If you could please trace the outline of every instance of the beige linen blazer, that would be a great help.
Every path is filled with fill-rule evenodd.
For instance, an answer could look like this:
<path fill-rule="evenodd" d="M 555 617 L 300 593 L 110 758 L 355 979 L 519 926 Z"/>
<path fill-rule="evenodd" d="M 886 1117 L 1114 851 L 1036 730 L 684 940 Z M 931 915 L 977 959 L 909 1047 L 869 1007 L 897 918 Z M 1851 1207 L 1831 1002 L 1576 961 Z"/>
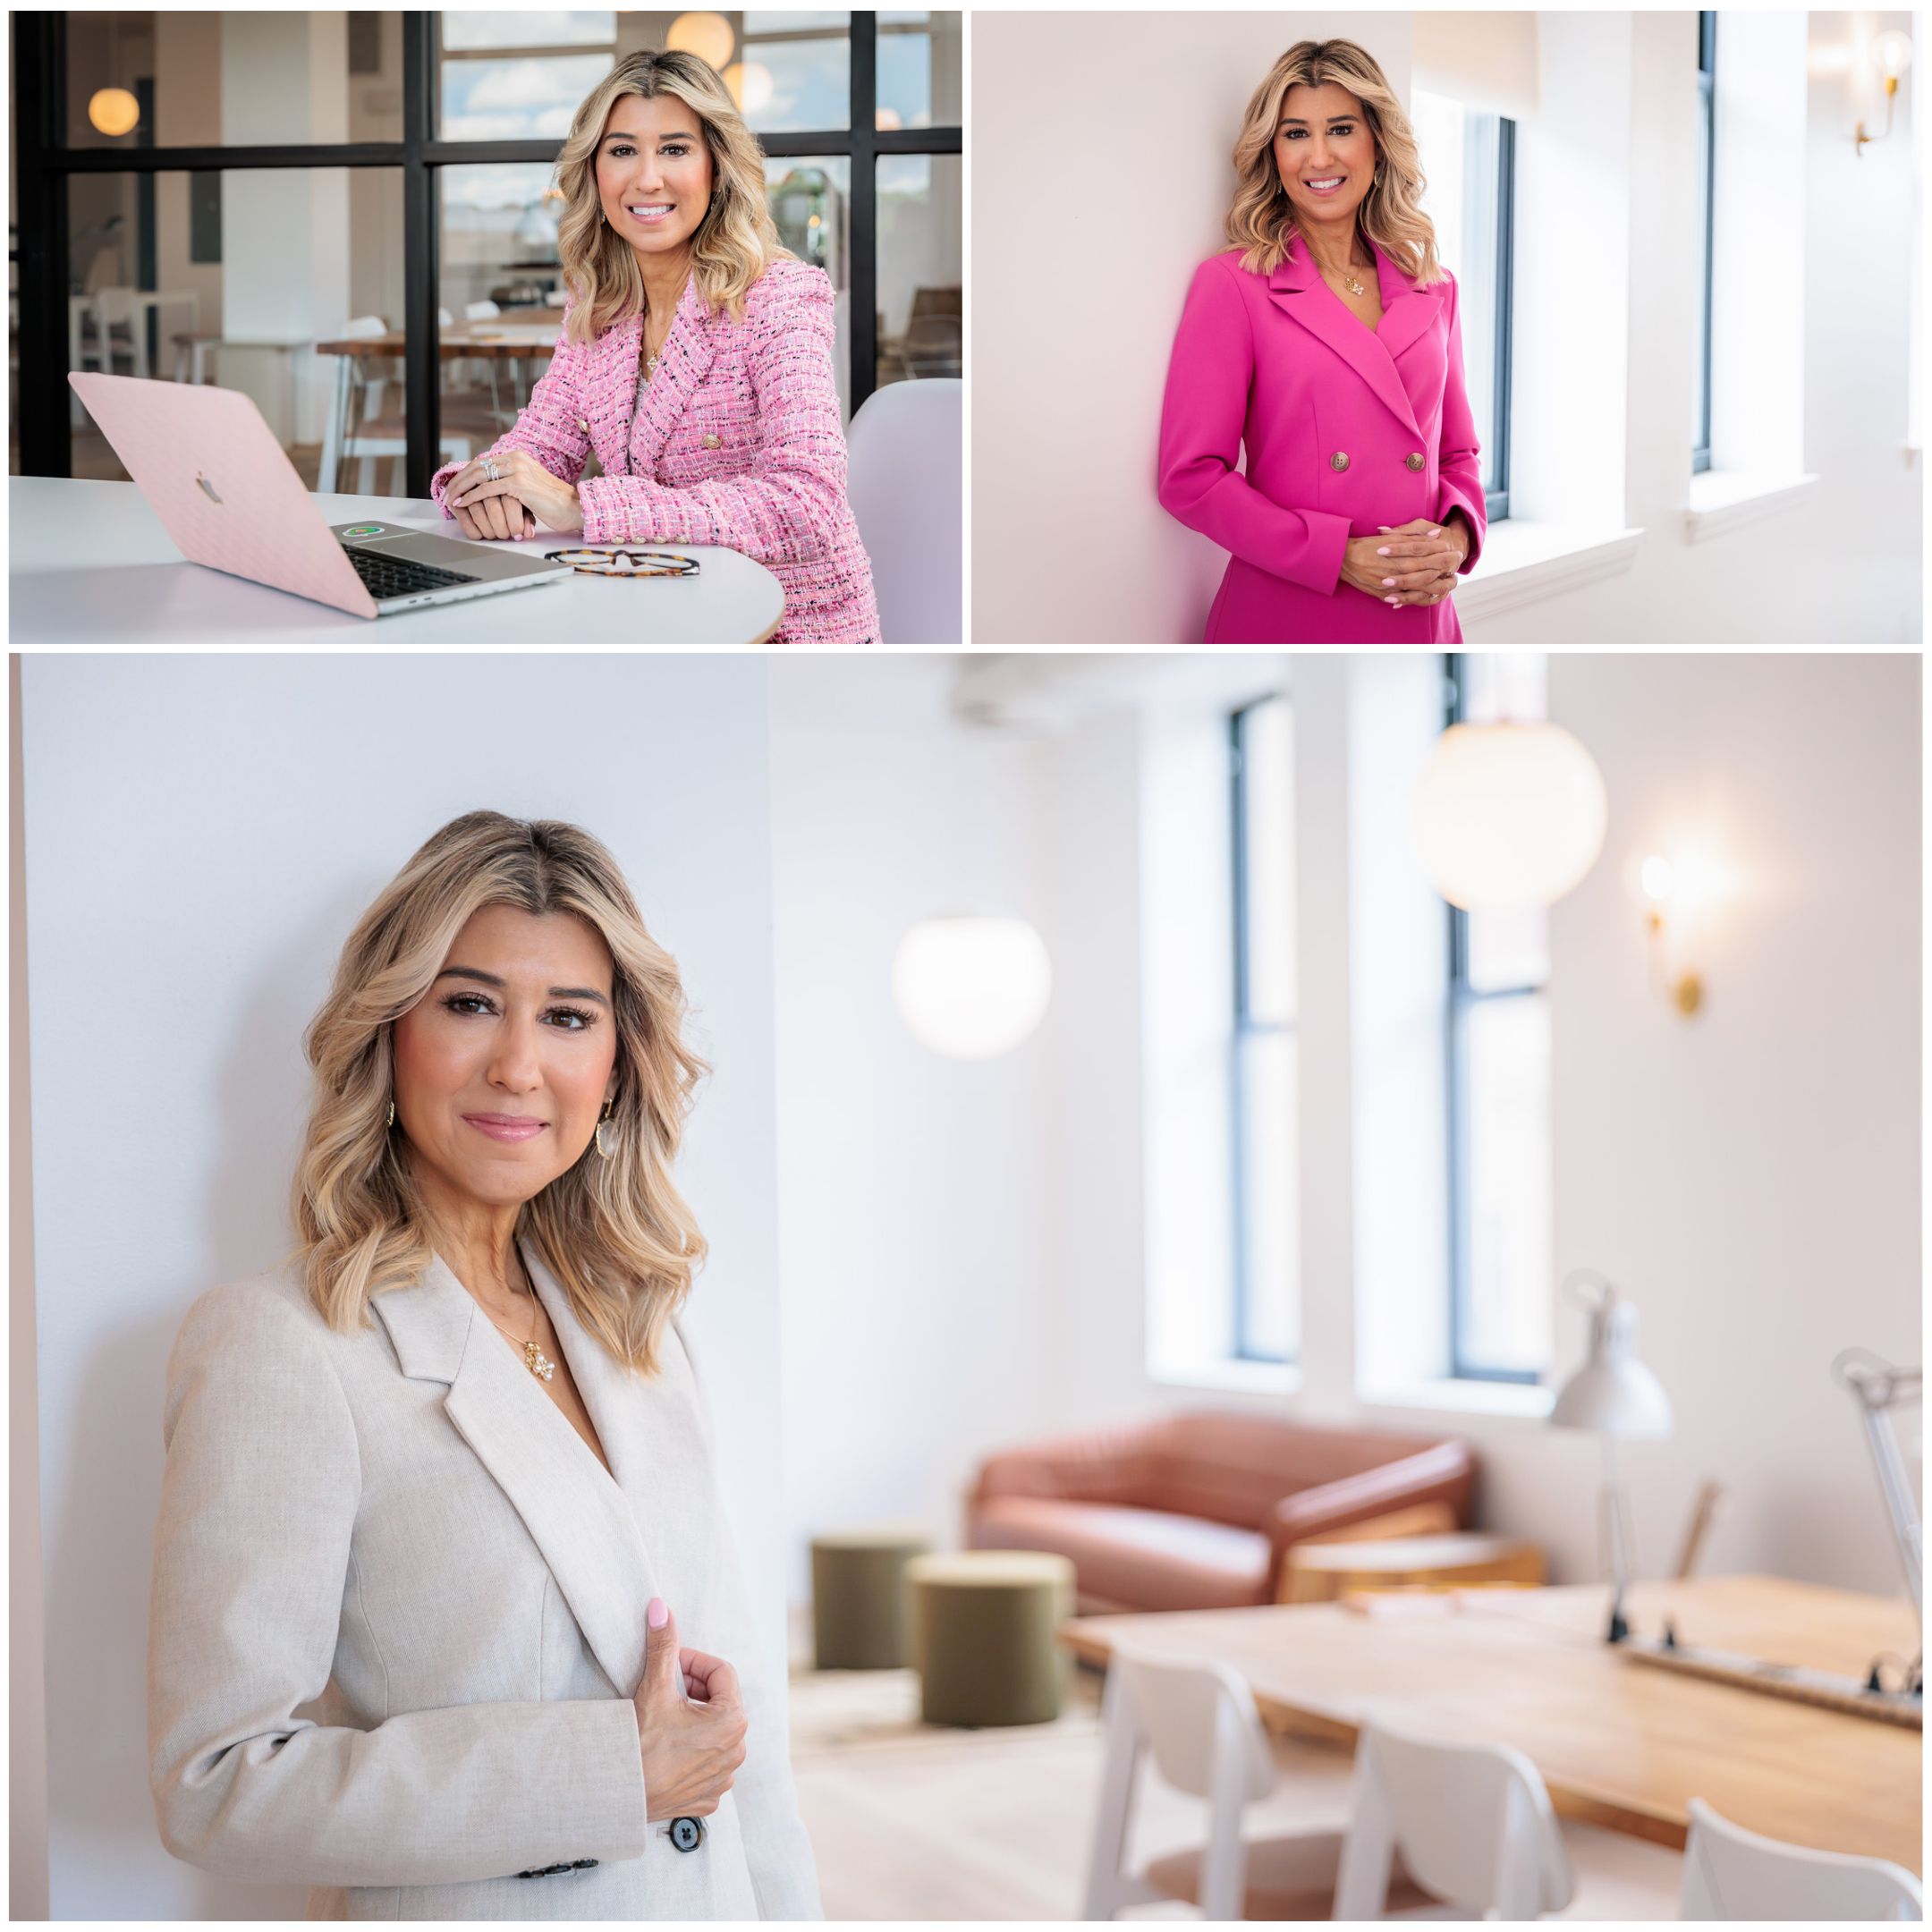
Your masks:
<path fill-rule="evenodd" d="M 526 1245 L 523 1256 L 614 1474 L 614 1481 L 446 1266 L 436 1259 L 415 1286 L 378 1295 L 368 1330 L 337 1335 L 312 1308 L 294 1267 L 208 1291 L 189 1310 L 169 1362 L 148 1658 L 150 1777 L 164 1844 L 176 1857 L 236 1879 L 307 1883 L 309 1918 L 431 1919 L 818 1918 L 816 1870 L 786 1764 L 782 1679 L 767 1675 L 716 1492 L 709 1425 L 686 1343 L 674 1327 L 655 1378 L 628 1377 L 580 1326 L 558 1283 Z M 724 1657 L 739 1669 L 749 1712 L 747 1758 L 695 1848 L 679 1850 L 665 1820 L 648 1823 L 634 1706 L 653 1595 L 672 1606 L 681 1643 Z"/>

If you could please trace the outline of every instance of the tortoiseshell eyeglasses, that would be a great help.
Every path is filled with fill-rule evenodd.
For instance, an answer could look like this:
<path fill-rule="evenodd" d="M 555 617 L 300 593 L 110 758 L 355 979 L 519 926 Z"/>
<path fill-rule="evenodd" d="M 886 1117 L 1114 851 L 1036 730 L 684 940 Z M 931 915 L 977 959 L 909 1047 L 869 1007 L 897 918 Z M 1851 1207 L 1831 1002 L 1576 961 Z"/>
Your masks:
<path fill-rule="evenodd" d="M 614 548 L 574 548 L 546 553 L 546 560 L 565 564 L 579 573 L 623 577 L 694 577 L 700 573 L 699 559 L 658 550 Z"/>

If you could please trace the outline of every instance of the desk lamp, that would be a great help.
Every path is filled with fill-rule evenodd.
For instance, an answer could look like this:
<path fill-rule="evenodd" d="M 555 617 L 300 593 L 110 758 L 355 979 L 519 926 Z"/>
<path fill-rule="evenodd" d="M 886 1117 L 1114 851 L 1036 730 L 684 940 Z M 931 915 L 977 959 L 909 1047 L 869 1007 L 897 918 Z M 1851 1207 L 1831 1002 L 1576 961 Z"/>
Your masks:
<path fill-rule="evenodd" d="M 1636 1356 L 1637 1311 L 1606 1278 L 1589 1270 L 1578 1270 L 1564 1279 L 1564 1292 L 1590 1313 L 1588 1360 L 1558 1393 L 1549 1418 L 1551 1426 L 1594 1431 L 1604 1438 L 1604 1477 L 1600 1497 L 1600 1532 L 1608 1546 L 1614 1589 L 1606 1640 L 1620 1643 L 1630 1634 L 1623 1612 L 1632 1542 L 1628 1500 L 1616 1475 L 1615 1445 L 1619 1440 L 1663 1438 L 1672 1431 L 1672 1410 L 1664 1388 Z"/>

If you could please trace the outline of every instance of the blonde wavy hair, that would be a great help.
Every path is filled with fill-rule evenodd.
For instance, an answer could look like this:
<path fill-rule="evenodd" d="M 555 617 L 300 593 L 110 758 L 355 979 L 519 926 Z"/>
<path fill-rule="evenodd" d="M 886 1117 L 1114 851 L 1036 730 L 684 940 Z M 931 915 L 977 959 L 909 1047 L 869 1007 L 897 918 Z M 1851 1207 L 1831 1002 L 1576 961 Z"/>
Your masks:
<path fill-rule="evenodd" d="M 697 116 L 714 166 L 714 198 L 691 242 L 693 275 L 707 309 L 741 319 L 745 296 L 774 258 L 788 258 L 769 211 L 763 153 L 720 76 L 709 64 L 688 52 L 643 50 L 626 56 L 580 106 L 555 165 L 555 179 L 567 204 L 558 224 L 558 252 L 565 284 L 574 301 L 564 327 L 570 341 L 584 343 L 645 307 L 644 284 L 633 250 L 604 216 L 597 187 L 597 154 L 612 106 L 623 96 L 676 97 Z"/>
<path fill-rule="evenodd" d="M 1250 99 L 1233 157 L 1238 182 L 1226 218 L 1226 239 L 1242 251 L 1242 268 L 1268 275 L 1284 260 L 1299 229 L 1275 160 L 1274 141 L 1286 93 L 1294 85 L 1338 84 L 1359 99 L 1376 145 L 1378 177 L 1358 208 L 1358 225 L 1367 238 L 1385 250 L 1411 279 L 1428 284 L 1445 278 L 1436 256 L 1434 225 L 1419 206 L 1426 182 L 1409 117 L 1374 57 L 1352 40 L 1300 41 L 1281 56 Z"/>
<path fill-rule="evenodd" d="M 316 1080 L 292 1197 L 307 1293 L 331 1327 L 346 1334 L 369 1326 L 372 1297 L 416 1284 L 432 1258 L 432 1236 L 405 1157 L 405 1138 L 389 1126 L 394 1022 L 428 992 L 465 920 L 482 907 L 505 903 L 534 915 L 572 913 L 602 936 L 614 961 L 613 1013 L 617 1039 L 614 1093 L 606 1133 L 609 1157 L 589 1152 L 521 1208 L 517 1225 L 565 1291 L 574 1312 L 614 1360 L 645 1376 L 656 1370 L 665 1326 L 681 1309 L 708 1247 L 670 1174 L 697 1081 L 708 1070 L 682 1040 L 687 1006 L 675 962 L 648 933 L 616 862 L 596 837 L 566 822 L 521 820 L 479 810 L 451 821 L 425 843 L 369 907 L 343 946 L 330 991 L 303 1038 Z"/>

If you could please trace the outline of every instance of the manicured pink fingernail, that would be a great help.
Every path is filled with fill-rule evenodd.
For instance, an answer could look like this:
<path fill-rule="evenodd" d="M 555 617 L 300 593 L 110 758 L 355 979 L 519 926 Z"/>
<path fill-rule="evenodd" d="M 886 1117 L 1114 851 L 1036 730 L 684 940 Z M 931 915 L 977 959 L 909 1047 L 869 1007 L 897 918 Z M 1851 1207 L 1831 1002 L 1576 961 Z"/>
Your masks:
<path fill-rule="evenodd" d="M 1378 548 L 1376 554 L 1379 555 L 1386 556 L 1392 554 L 1390 547 L 1383 547 Z"/>
<path fill-rule="evenodd" d="M 1393 587 L 1395 580 L 1392 578 L 1385 578 L 1382 581 L 1384 588 Z"/>
<path fill-rule="evenodd" d="M 661 1597 L 654 1597 L 648 1603 L 647 1614 L 648 1624 L 652 1629 L 662 1629 L 668 1619 L 668 1606 Z"/>

